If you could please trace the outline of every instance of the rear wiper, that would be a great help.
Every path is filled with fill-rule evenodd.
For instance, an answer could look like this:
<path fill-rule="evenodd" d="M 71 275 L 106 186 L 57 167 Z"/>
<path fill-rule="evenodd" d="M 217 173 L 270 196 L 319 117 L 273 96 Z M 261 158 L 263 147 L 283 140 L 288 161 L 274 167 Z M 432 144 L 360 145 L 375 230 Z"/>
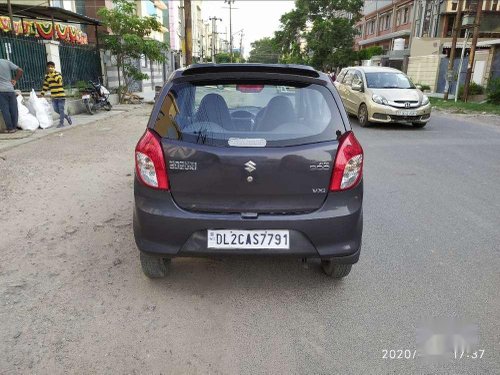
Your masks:
<path fill-rule="evenodd" d="M 208 136 L 208 133 L 206 128 L 204 128 L 197 132 L 197 136 L 196 143 L 199 144 L 205 144 L 207 140 Z"/>

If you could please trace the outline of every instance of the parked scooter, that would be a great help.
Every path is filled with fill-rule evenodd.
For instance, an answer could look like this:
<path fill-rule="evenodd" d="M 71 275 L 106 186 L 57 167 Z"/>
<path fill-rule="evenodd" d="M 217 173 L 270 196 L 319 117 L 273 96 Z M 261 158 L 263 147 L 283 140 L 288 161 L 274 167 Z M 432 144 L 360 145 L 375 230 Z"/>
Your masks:
<path fill-rule="evenodd" d="M 88 113 L 92 115 L 99 109 L 106 109 L 104 110 L 109 111 L 113 108 L 109 100 L 110 93 L 104 86 L 97 82 L 89 81 L 89 86 L 83 91 L 82 96 L 82 100 L 85 106 Z"/>

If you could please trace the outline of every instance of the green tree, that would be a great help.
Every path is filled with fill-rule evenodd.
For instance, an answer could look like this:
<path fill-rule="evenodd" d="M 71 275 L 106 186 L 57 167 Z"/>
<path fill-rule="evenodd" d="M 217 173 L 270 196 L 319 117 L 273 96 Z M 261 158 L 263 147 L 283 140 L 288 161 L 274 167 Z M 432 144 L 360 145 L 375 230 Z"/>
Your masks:
<path fill-rule="evenodd" d="M 266 37 L 251 43 L 252 50 L 251 48 L 250 55 L 248 61 L 252 63 L 278 63 L 281 55 L 281 49 L 278 45 L 275 38 Z"/>
<path fill-rule="evenodd" d="M 358 52 L 358 60 L 367 60 L 371 59 L 372 56 L 381 55 L 383 54 L 383 48 L 379 46 L 374 46 L 366 48 L 365 48 L 359 51 Z"/>
<path fill-rule="evenodd" d="M 282 50 L 282 54 L 280 62 L 287 63 L 308 64 L 308 55 L 303 48 L 305 40 L 305 33 L 306 23 L 308 19 L 307 10 L 303 7 L 296 7 L 298 8 L 282 15 L 280 19 L 281 26 L 279 31 L 275 32 L 275 39 L 277 44 L 281 46 Z"/>
<path fill-rule="evenodd" d="M 356 58 L 356 54 L 353 50 L 354 38 L 356 34 L 355 24 L 360 16 L 363 0 L 295 0 L 295 9 L 283 15 L 280 20 L 281 24 L 281 29 L 275 33 L 276 40 L 282 47 L 282 62 L 293 63 L 305 63 L 313 65 L 317 69 L 325 70 L 334 67 L 341 67 L 351 64 Z"/>
<path fill-rule="evenodd" d="M 137 59 L 143 57 L 152 61 L 162 62 L 165 61 L 165 52 L 168 48 L 167 44 L 149 38 L 152 33 L 156 31 L 162 31 L 162 24 L 154 17 L 139 17 L 136 13 L 136 5 L 134 0 L 113 0 L 114 6 L 112 9 L 104 8 L 99 9 L 98 15 L 102 22 L 112 33 L 101 36 L 104 48 L 108 50 L 115 56 L 118 71 L 119 89 L 119 98 L 121 102 L 131 83 L 135 80 L 149 79 L 148 75 L 141 72 L 132 62 Z"/>
<path fill-rule="evenodd" d="M 231 57 L 229 53 L 223 52 L 224 53 L 219 53 L 215 55 L 215 59 L 216 63 L 230 63 L 231 61 Z M 233 52 L 233 62 L 236 63 L 242 63 L 246 62 L 246 61 L 243 56 L 241 56 L 240 52 Z"/>

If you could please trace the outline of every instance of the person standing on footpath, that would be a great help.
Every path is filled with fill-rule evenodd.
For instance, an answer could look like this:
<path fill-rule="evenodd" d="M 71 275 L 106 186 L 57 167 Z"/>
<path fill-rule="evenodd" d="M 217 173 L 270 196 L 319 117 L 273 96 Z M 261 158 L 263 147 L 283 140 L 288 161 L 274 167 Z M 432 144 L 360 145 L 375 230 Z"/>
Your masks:
<path fill-rule="evenodd" d="M 8 60 L 0 59 L 0 110 L 7 128 L 6 133 L 14 133 L 17 131 L 18 119 L 18 106 L 14 87 L 19 79 L 22 77 L 23 71 L 22 69 Z M 12 71 L 16 72 L 15 78 L 12 80 Z"/>
<path fill-rule="evenodd" d="M 61 74 L 55 70 L 55 63 L 50 60 L 47 64 L 47 73 L 45 76 L 42 90 L 39 96 L 43 97 L 46 91 L 50 90 L 51 96 L 52 105 L 55 112 L 59 114 L 59 124 L 56 128 L 60 128 L 64 126 L 64 119 L 66 119 L 71 126 L 72 120 L 70 116 L 65 114 L 65 91 L 63 85 L 63 78 Z"/>

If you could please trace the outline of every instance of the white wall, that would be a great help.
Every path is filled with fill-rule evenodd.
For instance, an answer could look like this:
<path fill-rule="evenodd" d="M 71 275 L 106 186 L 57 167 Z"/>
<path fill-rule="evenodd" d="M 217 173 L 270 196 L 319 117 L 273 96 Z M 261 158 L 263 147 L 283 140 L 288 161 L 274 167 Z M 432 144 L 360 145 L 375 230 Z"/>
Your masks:
<path fill-rule="evenodd" d="M 411 78 L 414 83 L 426 84 L 430 86 L 432 92 L 435 92 L 437 84 L 437 80 L 439 71 L 439 67 L 440 61 L 443 55 L 430 55 L 426 56 L 417 56 L 409 57 L 409 59 L 407 71 L 407 75 Z"/>

